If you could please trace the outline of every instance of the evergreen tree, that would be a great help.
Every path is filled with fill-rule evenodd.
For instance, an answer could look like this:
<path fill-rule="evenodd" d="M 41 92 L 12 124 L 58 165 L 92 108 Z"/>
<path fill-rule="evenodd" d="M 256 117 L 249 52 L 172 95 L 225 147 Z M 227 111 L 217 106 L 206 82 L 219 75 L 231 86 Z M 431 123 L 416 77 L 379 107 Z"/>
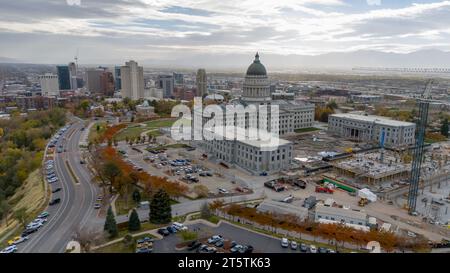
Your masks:
<path fill-rule="evenodd" d="M 441 127 L 441 134 L 446 137 L 448 138 L 449 136 L 449 127 L 448 120 L 447 118 L 443 120 Z"/>
<path fill-rule="evenodd" d="M 105 220 L 104 230 L 107 231 L 111 238 L 112 238 L 118 235 L 118 230 L 114 214 L 111 207 L 109 207 L 107 213 L 106 222 Z"/>
<path fill-rule="evenodd" d="M 202 205 L 201 210 L 201 217 L 204 219 L 209 219 L 212 215 L 212 213 L 207 202 L 206 202 Z"/>
<path fill-rule="evenodd" d="M 162 189 L 160 189 L 154 196 L 151 202 L 150 207 L 150 211 L 149 215 L 150 221 L 151 223 L 160 224 L 165 224 L 170 222 L 172 217 L 171 215 L 171 211 L 170 198 L 166 191 Z"/>
<path fill-rule="evenodd" d="M 137 211 L 134 209 L 133 209 L 129 219 L 128 225 L 128 229 L 130 232 L 134 231 L 138 231 L 141 229 L 141 225 L 139 217 Z"/>
<path fill-rule="evenodd" d="M 136 203 L 140 203 L 141 201 L 141 195 L 138 189 L 136 189 L 133 193 L 132 197 L 133 199 Z"/>

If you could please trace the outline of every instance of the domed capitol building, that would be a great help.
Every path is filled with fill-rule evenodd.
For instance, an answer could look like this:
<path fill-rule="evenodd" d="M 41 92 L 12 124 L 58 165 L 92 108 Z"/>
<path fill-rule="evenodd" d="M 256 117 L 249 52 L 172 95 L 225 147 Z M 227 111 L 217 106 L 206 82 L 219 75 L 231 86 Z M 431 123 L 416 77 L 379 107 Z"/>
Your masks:
<path fill-rule="evenodd" d="M 257 53 L 253 62 L 247 69 L 243 86 L 243 94 L 241 98 L 232 101 L 227 104 L 219 105 L 225 110 L 227 105 L 231 104 L 244 106 L 255 105 L 266 105 L 269 109 L 274 106 L 278 106 L 279 117 L 272 117 L 269 110 L 267 130 L 270 132 L 277 130 L 278 135 L 282 135 L 293 132 L 297 129 L 313 127 L 315 106 L 301 101 L 273 99 L 270 90 L 270 83 L 265 66 L 261 63 L 259 54 Z M 268 145 L 272 145 L 266 141 L 260 140 L 250 140 L 228 139 L 224 138 L 224 140 L 213 140 L 196 143 L 196 145 L 204 148 L 210 158 L 216 162 L 244 169 L 254 174 L 258 174 L 262 172 L 273 173 L 288 169 L 291 165 L 293 156 L 293 144 L 289 141 L 279 138 L 276 145 L 273 149 L 268 149 Z M 243 120 L 239 120 L 239 117 L 235 117 L 234 121 L 225 120 L 225 124 L 243 128 L 235 131 L 244 131 L 249 128 L 248 116 Z M 209 120 L 204 118 L 203 125 Z M 259 113 L 257 118 L 259 122 Z"/>

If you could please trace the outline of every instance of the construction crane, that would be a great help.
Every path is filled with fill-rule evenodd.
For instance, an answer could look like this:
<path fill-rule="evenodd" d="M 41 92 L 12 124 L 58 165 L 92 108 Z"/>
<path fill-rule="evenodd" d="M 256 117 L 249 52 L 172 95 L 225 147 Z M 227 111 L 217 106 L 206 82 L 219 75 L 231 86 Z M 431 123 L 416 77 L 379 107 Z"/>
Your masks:
<path fill-rule="evenodd" d="M 423 93 L 422 94 L 421 98 L 427 100 L 432 98 L 431 96 L 431 92 L 433 83 L 433 79 L 429 79 L 427 83 Z"/>
<path fill-rule="evenodd" d="M 384 150 L 385 136 L 385 132 L 384 128 L 381 132 L 380 141 L 380 149 L 381 147 L 380 156 L 380 162 L 383 163 L 384 163 L 384 156 L 385 148 Z"/>
<path fill-rule="evenodd" d="M 76 66 L 76 70 L 78 74 L 78 61 L 79 49 L 77 48 L 75 57 L 74 58 Z"/>
<path fill-rule="evenodd" d="M 413 150 L 413 157 L 408 198 L 408 210 L 411 215 L 417 214 L 416 209 L 416 204 L 417 200 L 421 169 L 424 151 L 424 141 L 427 122 L 428 117 L 429 103 L 428 99 L 432 96 L 430 95 L 432 87 L 433 80 L 429 79 L 422 95 L 422 99 L 418 99 L 419 109 L 419 117 L 417 121 L 416 136 L 416 141 L 415 146 Z"/>

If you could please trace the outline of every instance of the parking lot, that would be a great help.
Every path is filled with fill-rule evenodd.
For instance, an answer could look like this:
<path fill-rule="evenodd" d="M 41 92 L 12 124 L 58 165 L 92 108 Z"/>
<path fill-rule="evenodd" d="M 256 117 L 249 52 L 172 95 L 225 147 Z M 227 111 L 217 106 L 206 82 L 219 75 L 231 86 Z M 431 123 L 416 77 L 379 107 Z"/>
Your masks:
<path fill-rule="evenodd" d="M 185 183 L 191 191 L 190 195 L 195 198 L 197 194 L 194 189 L 196 185 L 202 185 L 206 187 L 208 197 L 223 196 L 235 194 L 242 194 L 250 192 L 247 188 L 237 181 L 227 178 L 221 173 L 207 166 L 206 160 L 202 160 L 200 155 L 197 157 L 193 156 L 193 151 L 189 151 L 185 148 L 168 148 L 163 150 L 156 148 L 150 152 L 146 150 L 147 146 L 143 145 L 130 147 L 129 145 L 122 145 L 117 149 L 124 157 L 127 162 L 147 172 L 152 175 L 166 177 L 171 181 Z"/>
<path fill-rule="evenodd" d="M 302 253 L 299 248 L 297 250 L 293 250 L 289 247 L 284 249 L 281 245 L 281 239 L 275 238 L 251 231 L 227 223 L 223 223 L 217 227 L 212 227 L 202 224 L 189 225 L 188 227 L 190 231 L 196 231 L 198 235 L 198 238 L 203 238 L 206 240 L 214 235 L 221 235 L 224 239 L 230 243 L 233 241 L 244 246 L 250 245 L 254 248 L 253 253 Z M 161 240 L 155 240 L 153 247 L 153 253 L 174 253 L 177 244 L 181 243 L 181 238 L 175 234 L 172 234 L 165 237 Z M 190 251 L 184 248 L 183 250 L 176 251 L 182 253 L 196 252 L 196 250 Z M 217 252 L 228 252 L 229 249 L 217 248 Z"/>

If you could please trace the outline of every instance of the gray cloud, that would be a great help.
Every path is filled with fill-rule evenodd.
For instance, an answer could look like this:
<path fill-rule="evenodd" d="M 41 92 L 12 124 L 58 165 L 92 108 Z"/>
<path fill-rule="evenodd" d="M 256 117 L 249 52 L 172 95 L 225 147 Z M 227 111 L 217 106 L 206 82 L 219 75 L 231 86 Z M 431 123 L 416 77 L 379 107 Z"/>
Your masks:
<path fill-rule="evenodd" d="M 342 51 L 371 50 L 405 52 L 423 49 L 449 50 L 450 34 L 450 2 L 409 5 L 399 8 L 390 8 L 383 1 L 383 14 L 378 9 L 357 10 L 343 14 L 337 8 L 342 2 L 322 0 L 318 3 L 308 0 L 299 1 L 281 0 L 272 3 L 253 0 L 202 1 L 182 0 L 151 1 L 145 0 L 82 0 L 80 6 L 70 6 L 63 0 L 29 0 L 13 1 L 1 0 L 0 17 L 0 56 L 39 62 L 65 62 L 78 47 L 87 62 L 120 62 L 127 58 L 157 60 L 186 55 L 196 58 L 201 54 L 234 54 L 238 52 L 246 54 L 259 50 L 271 54 L 285 55 L 292 54 L 303 55 Z M 350 10 L 348 3 L 345 10 Z"/>

